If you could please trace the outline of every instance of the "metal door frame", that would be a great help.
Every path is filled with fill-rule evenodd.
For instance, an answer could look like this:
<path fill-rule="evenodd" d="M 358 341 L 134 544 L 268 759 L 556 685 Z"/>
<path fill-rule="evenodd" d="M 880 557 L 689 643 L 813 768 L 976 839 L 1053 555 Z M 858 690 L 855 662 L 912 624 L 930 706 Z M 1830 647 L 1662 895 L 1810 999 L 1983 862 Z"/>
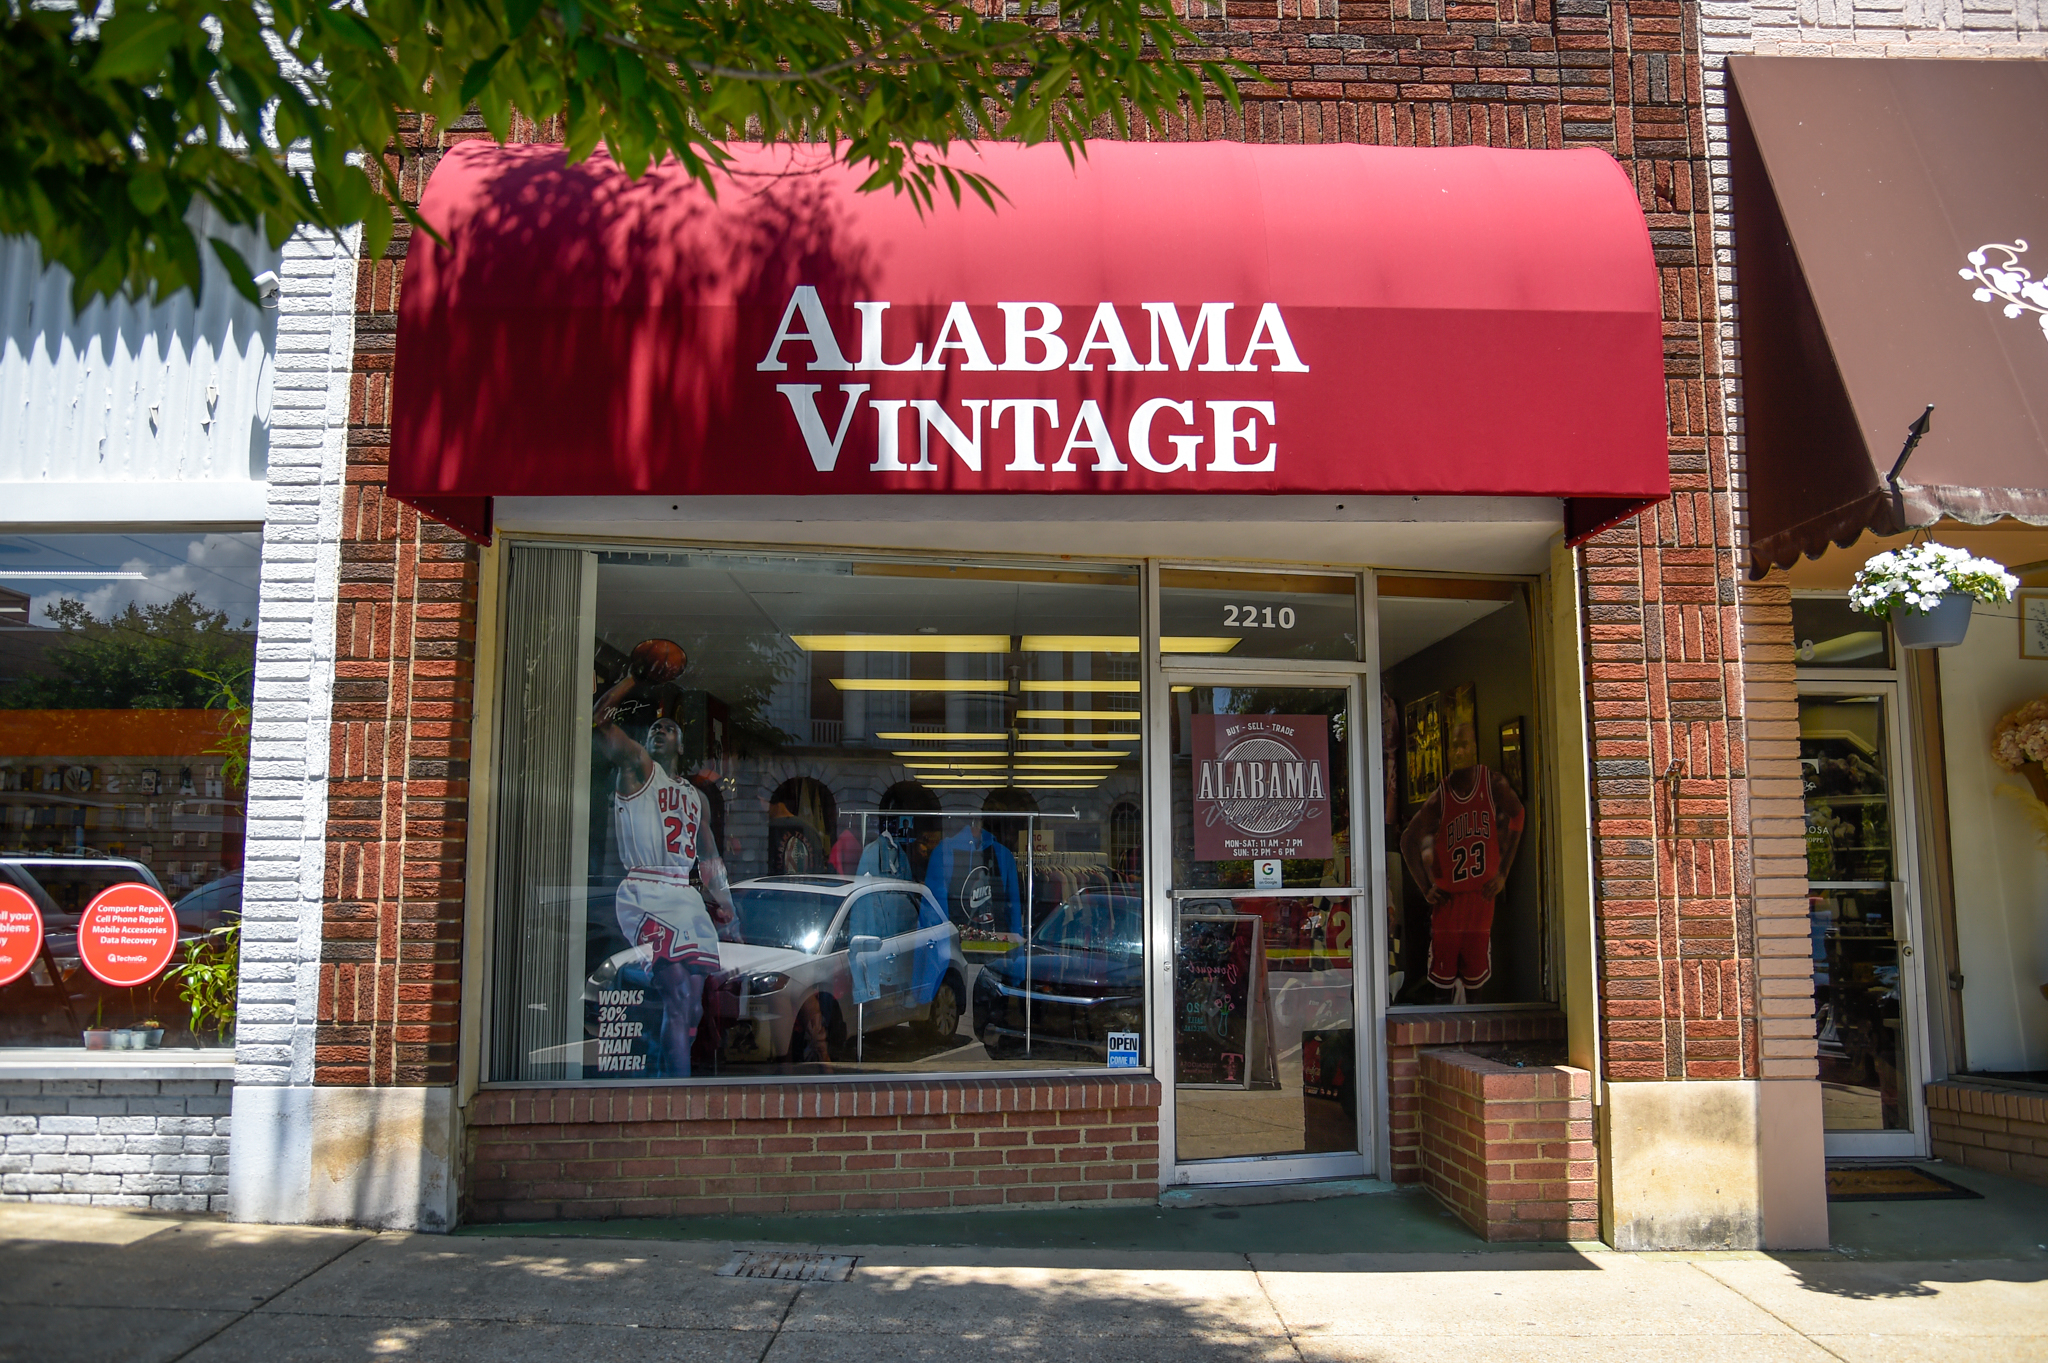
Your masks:
<path fill-rule="evenodd" d="M 1356 572 L 1362 662 L 1348 664 L 1163 656 L 1157 647 L 1161 568 L 1184 565 L 1151 560 L 1145 564 L 1145 734 L 1145 791 L 1149 925 L 1155 955 L 1148 1021 L 1152 1070 L 1164 1090 L 1160 1116 L 1160 1186 L 1168 1187 L 1366 1177 L 1385 1167 L 1384 980 L 1384 959 L 1383 850 L 1378 837 L 1366 836 L 1380 818 L 1378 781 L 1367 783 L 1364 773 L 1380 771 L 1380 746 L 1377 612 L 1371 572 Z M 1299 887 L 1291 891 L 1189 891 L 1191 898 L 1297 897 L 1307 891 L 1348 895 L 1354 901 L 1352 937 L 1354 1029 L 1358 1046 L 1358 1142 L 1356 1152 L 1238 1157 L 1190 1162 L 1178 1159 L 1173 1032 L 1173 966 L 1178 892 L 1172 884 L 1172 755 L 1168 742 L 1173 685 L 1238 685 L 1344 689 L 1350 716 L 1349 755 L 1351 854 L 1349 887 Z M 1204 565 L 1223 571 L 1259 571 L 1242 565 Z M 1275 572 L 1329 571 L 1290 565 Z"/>
<path fill-rule="evenodd" d="M 1895 939 L 1900 951 L 1900 1027 L 1904 1050 L 1899 1099 L 1909 1128 L 1901 1131 L 1823 1131 L 1828 1157 L 1926 1157 L 1930 1150 L 1924 1087 L 1930 1050 L 1922 945 L 1926 938 L 1918 860 L 1918 825 L 1911 755 L 1906 746 L 1901 709 L 1907 702 L 1906 687 L 1897 673 L 1873 671 L 1858 676 L 1831 669 L 1832 676 L 1801 673 L 1796 684 L 1799 698 L 1879 696 L 1885 707 L 1894 863 L 1891 885 Z"/>

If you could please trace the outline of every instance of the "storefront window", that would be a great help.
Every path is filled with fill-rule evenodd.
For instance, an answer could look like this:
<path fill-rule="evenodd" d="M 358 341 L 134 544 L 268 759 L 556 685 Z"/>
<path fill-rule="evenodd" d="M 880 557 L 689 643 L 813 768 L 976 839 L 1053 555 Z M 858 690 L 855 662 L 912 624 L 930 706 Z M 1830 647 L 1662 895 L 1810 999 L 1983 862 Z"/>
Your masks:
<path fill-rule="evenodd" d="M 1536 702 L 1528 589 L 1517 582 L 1381 576 L 1377 584 L 1381 652 L 1382 826 L 1388 872 L 1389 998 L 1400 1006 L 1530 1003 L 1549 999 L 1534 755 Z"/>
<path fill-rule="evenodd" d="M 1795 654 L 1800 667 L 1890 670 L 1892 663 L 1889 633 L 1883 619 L 1854 611 L 1843 596 L 1794 596 L 1792 607 Z"/>
<path fill-rule="evenodd" d="M 1026 567 L 702 552 L 603 552 L 516 545 L 510 550 L 499 771 L 490 1075 L 493 1080 L 650 1080 L 767 1075 L 1138 1066 L 1144 1059 L 1139 573 L 1133 568 Z"/>
<path fill-rule="evenodd" d="M 255 650 L 261 535 L 253 533 L 0 536 L 0 1045 L 108 1048 L 223 1044 L 230 1039 L 235 927 L 240 916 L 249 703 Z M 212 988 L 176 971 L 197 958 Z"/>

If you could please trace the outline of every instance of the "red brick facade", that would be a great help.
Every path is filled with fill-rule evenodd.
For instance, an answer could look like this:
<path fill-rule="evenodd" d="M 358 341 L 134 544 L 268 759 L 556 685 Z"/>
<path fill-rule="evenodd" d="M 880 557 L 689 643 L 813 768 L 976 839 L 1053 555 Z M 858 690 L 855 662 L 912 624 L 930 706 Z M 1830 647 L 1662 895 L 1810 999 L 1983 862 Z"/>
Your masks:
<path fill-rule="evenodd" d="M 1674 499 L 1654 513 L 1605 533 L 1583 549 L 1592 737 L 1599 981 L 1607 1079 L 1753 1078 L 1761 1072 L 1747 801 L 1743 653 L 1747 602 L 1736 555 L 1736 515 L 1723 396 L 1695 5 L 1674 0 L 1377 0 L 1373 3 L 1284 0 L 1257 13 L 1196 3 L 1194 23 L 1263 74 L 1236 114 L 1218 104 L 1171 135 L 1256 141 L 1607 148 L 1637 185 L 1662 273 Z M 328 922 L 318 1077 L 322 1083 L 452 1083 L 455 1059 L 474 557 L 462 543 L 382 497 L 395 308 L 408 239 L 401 229 L 383 260 L 365 263 L 359 312 L 333 777 Z M 1413 1041 L 1395 1046 L 1395 1177 L 1414 1180 L 1419 1091 Z M 443 146 L 480 132 L 459 128 L 408 133 L 407 191 L 417 194 Z M 485 1134 L 505 1129 L 507 1096 L 484 1096 L 472 1119 Z M 578 1205 L 642 1201 L 571 1179 Z M 479 1169 L 527 1167 L 480 1134 Z M 501 1182 L 477 1207 L 510 1206 L 515 1191 Z M 1796 1068 L 1797 1037 L 1778 1038 Z"/>
<path fill-rule="evenodd" d="M 652 1216 L 908 1210 L 1081 1203 L 1154 1198 L 1158 1189 L 1160 1085 L 1156 1081 L 1084 1082 L 1026 1077 L 1013 1081 L 952 1081 L 485 1091 L 471 1105 L 465 1219 L 483 1222 Z"/>
<path fill-rule="evenodd" d="M 334 703 L 331 723 L 328 840 L 315 1080 L 324 1085 L 430 1085 L 454 1082 L 457 1051 L 478 553 L 468 541 L 385 495 L 397 301 L 405 245 L 401 237 L 382 260 L 362 262 L 359 272 L 347 476 L 344 494 Z M 405 178 L 416 198 L 432 163 L 415 159 Z"/>
<path fill-rule="evenodd" d="M 1516 1067 L 1456 1050 L 1424 1050 L 1420 1057 L 1422 1181 L 1489 1241 L 1598 1239 L 1600 1224 L 1597 1149 L 1594 1139 L 1590 1071 L 1559 1066 Z"/>

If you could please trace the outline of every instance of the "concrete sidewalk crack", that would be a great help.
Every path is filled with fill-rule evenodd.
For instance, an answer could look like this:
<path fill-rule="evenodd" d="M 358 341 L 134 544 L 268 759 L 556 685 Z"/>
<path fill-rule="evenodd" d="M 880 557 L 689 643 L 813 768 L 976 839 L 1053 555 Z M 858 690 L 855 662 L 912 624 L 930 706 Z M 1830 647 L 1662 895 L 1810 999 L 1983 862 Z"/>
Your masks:
<path fill-rule="evenodd" d="M 755 1363 L 764 1363 L 772 1350 L 804 1289 L 803 1285 L 799 1284 L 796 1292 L 791 1296 L 760 1354 Z"/>
<path fill-rule="evenodd" d="M 1276 1320 L 1280 1324 L 1288 1344 L 1297 1360 L 1305 1360 L 1305 1356 L 1290 1325 L 1286 1322 L 1263 1279 L 1262 1275 L 1253 1262 L 1250 1254 L 1243 1254 L 1247 1269 L 1251 1272 Z"/>
<path fill-rule="evenodd" d="M 1805 1340 L 1829 1356 L 1845 1363 L 1851 1363 L 1846 1357 L 1805 1332 L 1733 1284 L 1706 1272 L 1697 1261 L 1689 1262 L 1687 1266 L 1717 1285 L 1731 1292 L 1785 1327 L 1796 1336 Z"/>
<path fill-rule="evenodd" d="M 367 1234 L 339 1251 L 317 1263 L 267 1296 L 237 1313 L 229 1320 L 179 1353 L 166 1359 L 164 1363 L 180 1363 L 288 1291 L 335 1264 L 360 1247 L 371 1242 L 376 1238 L 375 1234 Z"/>

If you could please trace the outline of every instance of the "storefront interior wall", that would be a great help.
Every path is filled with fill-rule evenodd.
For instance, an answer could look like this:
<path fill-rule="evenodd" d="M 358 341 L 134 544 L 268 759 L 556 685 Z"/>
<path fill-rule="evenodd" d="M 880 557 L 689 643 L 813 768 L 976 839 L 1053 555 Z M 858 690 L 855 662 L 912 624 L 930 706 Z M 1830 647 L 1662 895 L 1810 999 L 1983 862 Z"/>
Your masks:
<path fill-rule="evenodd" d="M 1965 642 L 1942 653 L 1940 670 L 1959 970 L 1962 974 L 1963 1062 L 1968 1071 L 1990 1073 L 2048 1072 L 2048 999 L 2040 990 L 2048 975 L 2048 859 L 2042 855 L 2043 826 L 2023 778 L 1999 768 L 1988 747 L 1993 728 L 2002 716 L 2048 692 L 2048 661 L 2019 658 L 2014 606 L 1979 604 Z"/>

